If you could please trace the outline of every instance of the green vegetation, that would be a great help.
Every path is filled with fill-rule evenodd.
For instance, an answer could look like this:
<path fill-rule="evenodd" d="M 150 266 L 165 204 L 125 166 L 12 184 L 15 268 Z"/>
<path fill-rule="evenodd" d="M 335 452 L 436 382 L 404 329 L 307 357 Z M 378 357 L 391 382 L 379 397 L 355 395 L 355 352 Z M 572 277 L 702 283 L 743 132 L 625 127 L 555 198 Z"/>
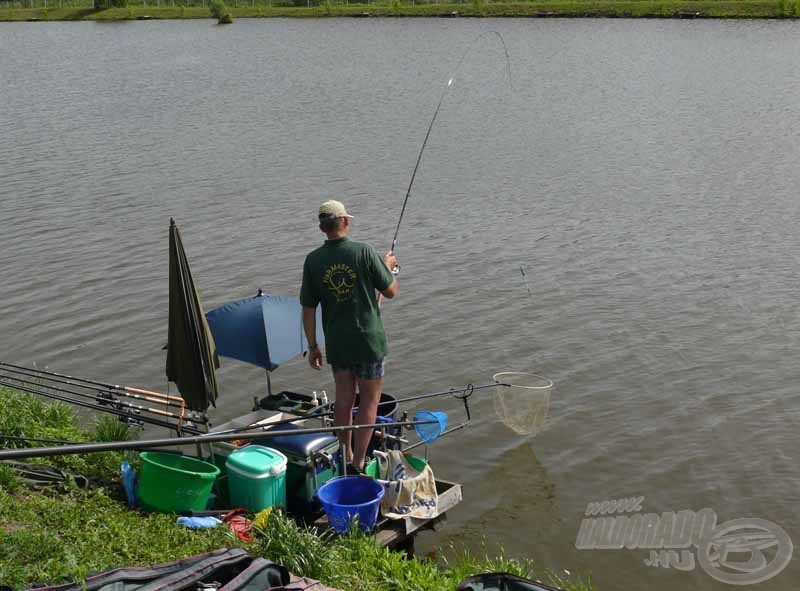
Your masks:
<path fill-rule="evenodd" d="M 7 467 L 0 464 L 0 582 L 13 587 L 86 578 L 89 573 L 127 565 L 145 565 L 165 562 L 220 548 L 237 546 L 287 566 L 293 573 L 317 579 L 331 586 L 354 591 L 389 589 L 400 591 L 452 591 L 460 580 L 478 572 L 503 571 L 538 577 L 571 591 L 592 591 L 590 580 L 564 580 L 527 562 L 501 557 L 487 558 L 450 547 L 443 565 L 427 560 L 412 560 L 377 545 L 371 538 L 356 532 L 344 537 L 330 535 L 320 537 L 275 511 L 259 526 L 253 543 L 242 542 L 225 527 L 195 531 L 178 526 L 173 515 L 145 515 L 126 508 L 121 488 L 116 482 L 121 454 L 105 453 L 49 459 L 51 465 L 73 469 L 93 478 L 95 485 L 87 491 L 68 484 L 60 490 L 33 491 L 24 486 Z M 6 435 L 80 441 L 130 437 L 130 432 L 113 418 L 102 418 L 89 430 L 79 429 L 74 412 L 64 404 L 47 404 L 27 395 L 0 388 L 0 433 Z M 0 441 L 0 447 L 18 446 L 20 442 Z"/>
<path fill-rule="evenodd" d="M 128 0 L 93 0 L 93 8 L 96 10 L 102 10 L 112 8 L 124 8 L 128 6 Z"/>
<path fill-rule="evenodd" d="M 229 24 L 233 22 L 232 17 L 223 0 L 211 0 L 209 7 L 211 15 L 218 20 L 218 24 Z"/>
<path fill-rule="evenodd" d="M 800 0 L 538 0 L 518 1 L 466 0 L 437 3 L 433 0 L 381 0 L 353 3 L 348 0 L 234 0 L 225 6 L 225 13 L 233 18 L 254 17 L 394 16 L 525 17 L 644 17 L 671 18 L 800 18 Z M 0 0 L 0 21 L 27 20 L 106 20 L 208 18 L 214 1 L 204 0 Z"/>

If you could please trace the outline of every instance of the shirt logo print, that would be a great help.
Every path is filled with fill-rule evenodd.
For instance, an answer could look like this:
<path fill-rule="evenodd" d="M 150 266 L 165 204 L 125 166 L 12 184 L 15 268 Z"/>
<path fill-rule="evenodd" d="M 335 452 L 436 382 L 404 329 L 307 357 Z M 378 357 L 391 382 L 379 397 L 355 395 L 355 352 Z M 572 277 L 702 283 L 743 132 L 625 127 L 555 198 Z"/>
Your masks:
<path fill-rule="evenodd" d="M 343 302 L 350 299 L 356 283 L 357 274 L 347 264 L 339 263 L 331 266 L 326 269 L 323 277 L 322 282 L 333 295 L 337 302 Z"/>

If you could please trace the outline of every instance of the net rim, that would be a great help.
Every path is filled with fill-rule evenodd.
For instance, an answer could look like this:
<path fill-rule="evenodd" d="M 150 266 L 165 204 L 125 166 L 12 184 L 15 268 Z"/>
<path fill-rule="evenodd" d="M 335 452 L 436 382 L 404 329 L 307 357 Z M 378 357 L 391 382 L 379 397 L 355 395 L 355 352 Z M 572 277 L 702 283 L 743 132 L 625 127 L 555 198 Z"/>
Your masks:
<path fill-rule="evenodd" d="M 546 390 L 550 389 L 554 386 L 554 382 L 548 378 L 539 374 L 523 372 L 500 372 L 493 375 L 493 379 L 496 384 L 514 388 L 518 388 L 536 390 Z M 544 385 L 532 386 L 527 386 L 503 383 L 505 382 L 498 379 L 498 376 L 522 376 L 538 378 L 544 382 Z"/>

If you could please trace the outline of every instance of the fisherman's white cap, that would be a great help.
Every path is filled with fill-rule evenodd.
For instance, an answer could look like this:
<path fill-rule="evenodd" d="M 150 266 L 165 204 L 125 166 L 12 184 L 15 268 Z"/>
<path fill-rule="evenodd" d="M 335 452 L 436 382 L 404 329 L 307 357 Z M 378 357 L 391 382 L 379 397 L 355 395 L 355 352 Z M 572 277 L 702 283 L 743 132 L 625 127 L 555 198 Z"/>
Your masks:
<path fill-rule="evenodd" d="M 320 221 L 341 218 L 352 218 L 353 216 L 349 215 L 346 210 L 344 204 L 336 200 L 328 200 L 321 204 L 319 211 L 319 217 Z"/>

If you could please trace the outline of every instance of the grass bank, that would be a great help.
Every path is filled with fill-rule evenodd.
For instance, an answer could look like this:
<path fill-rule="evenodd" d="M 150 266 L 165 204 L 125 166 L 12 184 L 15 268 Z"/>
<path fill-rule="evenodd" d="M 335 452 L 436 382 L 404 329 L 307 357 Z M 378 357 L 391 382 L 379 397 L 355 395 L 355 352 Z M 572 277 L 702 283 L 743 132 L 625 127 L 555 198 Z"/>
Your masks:
<path fill-rule="evenodd" d="M 550 582 L 570 591 L 593 591 L 590 580 L 564 579 L 527 561 L 475 555 L 455 547 L 444 550 L 441 563 L 430 560 L 410 560 L 375 544 L 371 538 L 357 534 L 323 540 L 277 512 L 272 515 L 251 544 L 242 542 L 225 528 L 195 531 L 176 525 L 174 516 L 141 514 L 126 507 L 116 475 L 121 459 L 135 460 L 135 456 L 107 453 L 39 460 L 90 477 L 94 486 L 82 490 L 70 483 L 58 490 L 33 491 L 24 485 L 10 469 L 0 464 L 0 582 L 17 589 L 39 584 L 83 579 L 90 573 L 126 565 L 145 565 L 174 560 L 223 547 L 239 547 L 287 566 L 293 573 L 317 579 L 330 586 L 353 591 L 391 590 L 396 591 L 452 591 L 460 580 L 478 572 L 505 571 Z M 115 420 L 102 420 L 86 430 L 78 427 L 72 409 L 62 404 L 47 404 L 23 394 L 0 387 L 0 435 L 80 441 L 125 437 L 131 435 Z M 0 447 L 19 446 L 19 441 L 0 440 Z"/>
<path fill-rule="evenodd" d="M 526 2 L 489 2 L 478 0 L 463 3 L 415 4 L 396 1 L 365 4 L 343 4 L 314 0 L 319 5 L 305 6 L 272 6 L 260 0 L 244 5 L 228 5 L 228 11 L 234 18 L 263 17 L 456 17 L 610 17 L 664 18 L 800 18 L 800 0 L 537 0 Z M 92 20 L 96 21 L 125 20 L 210 18 L 209 7 L 201 5 L 169 5 L 165 2 L 155 5 L 139 5 L 122 8 L 94 9 L 89 5 L 60 6 L 58 0 L 23 0 L 19 2 L 0 3 L 0 21 L 61 20 Z"/>

